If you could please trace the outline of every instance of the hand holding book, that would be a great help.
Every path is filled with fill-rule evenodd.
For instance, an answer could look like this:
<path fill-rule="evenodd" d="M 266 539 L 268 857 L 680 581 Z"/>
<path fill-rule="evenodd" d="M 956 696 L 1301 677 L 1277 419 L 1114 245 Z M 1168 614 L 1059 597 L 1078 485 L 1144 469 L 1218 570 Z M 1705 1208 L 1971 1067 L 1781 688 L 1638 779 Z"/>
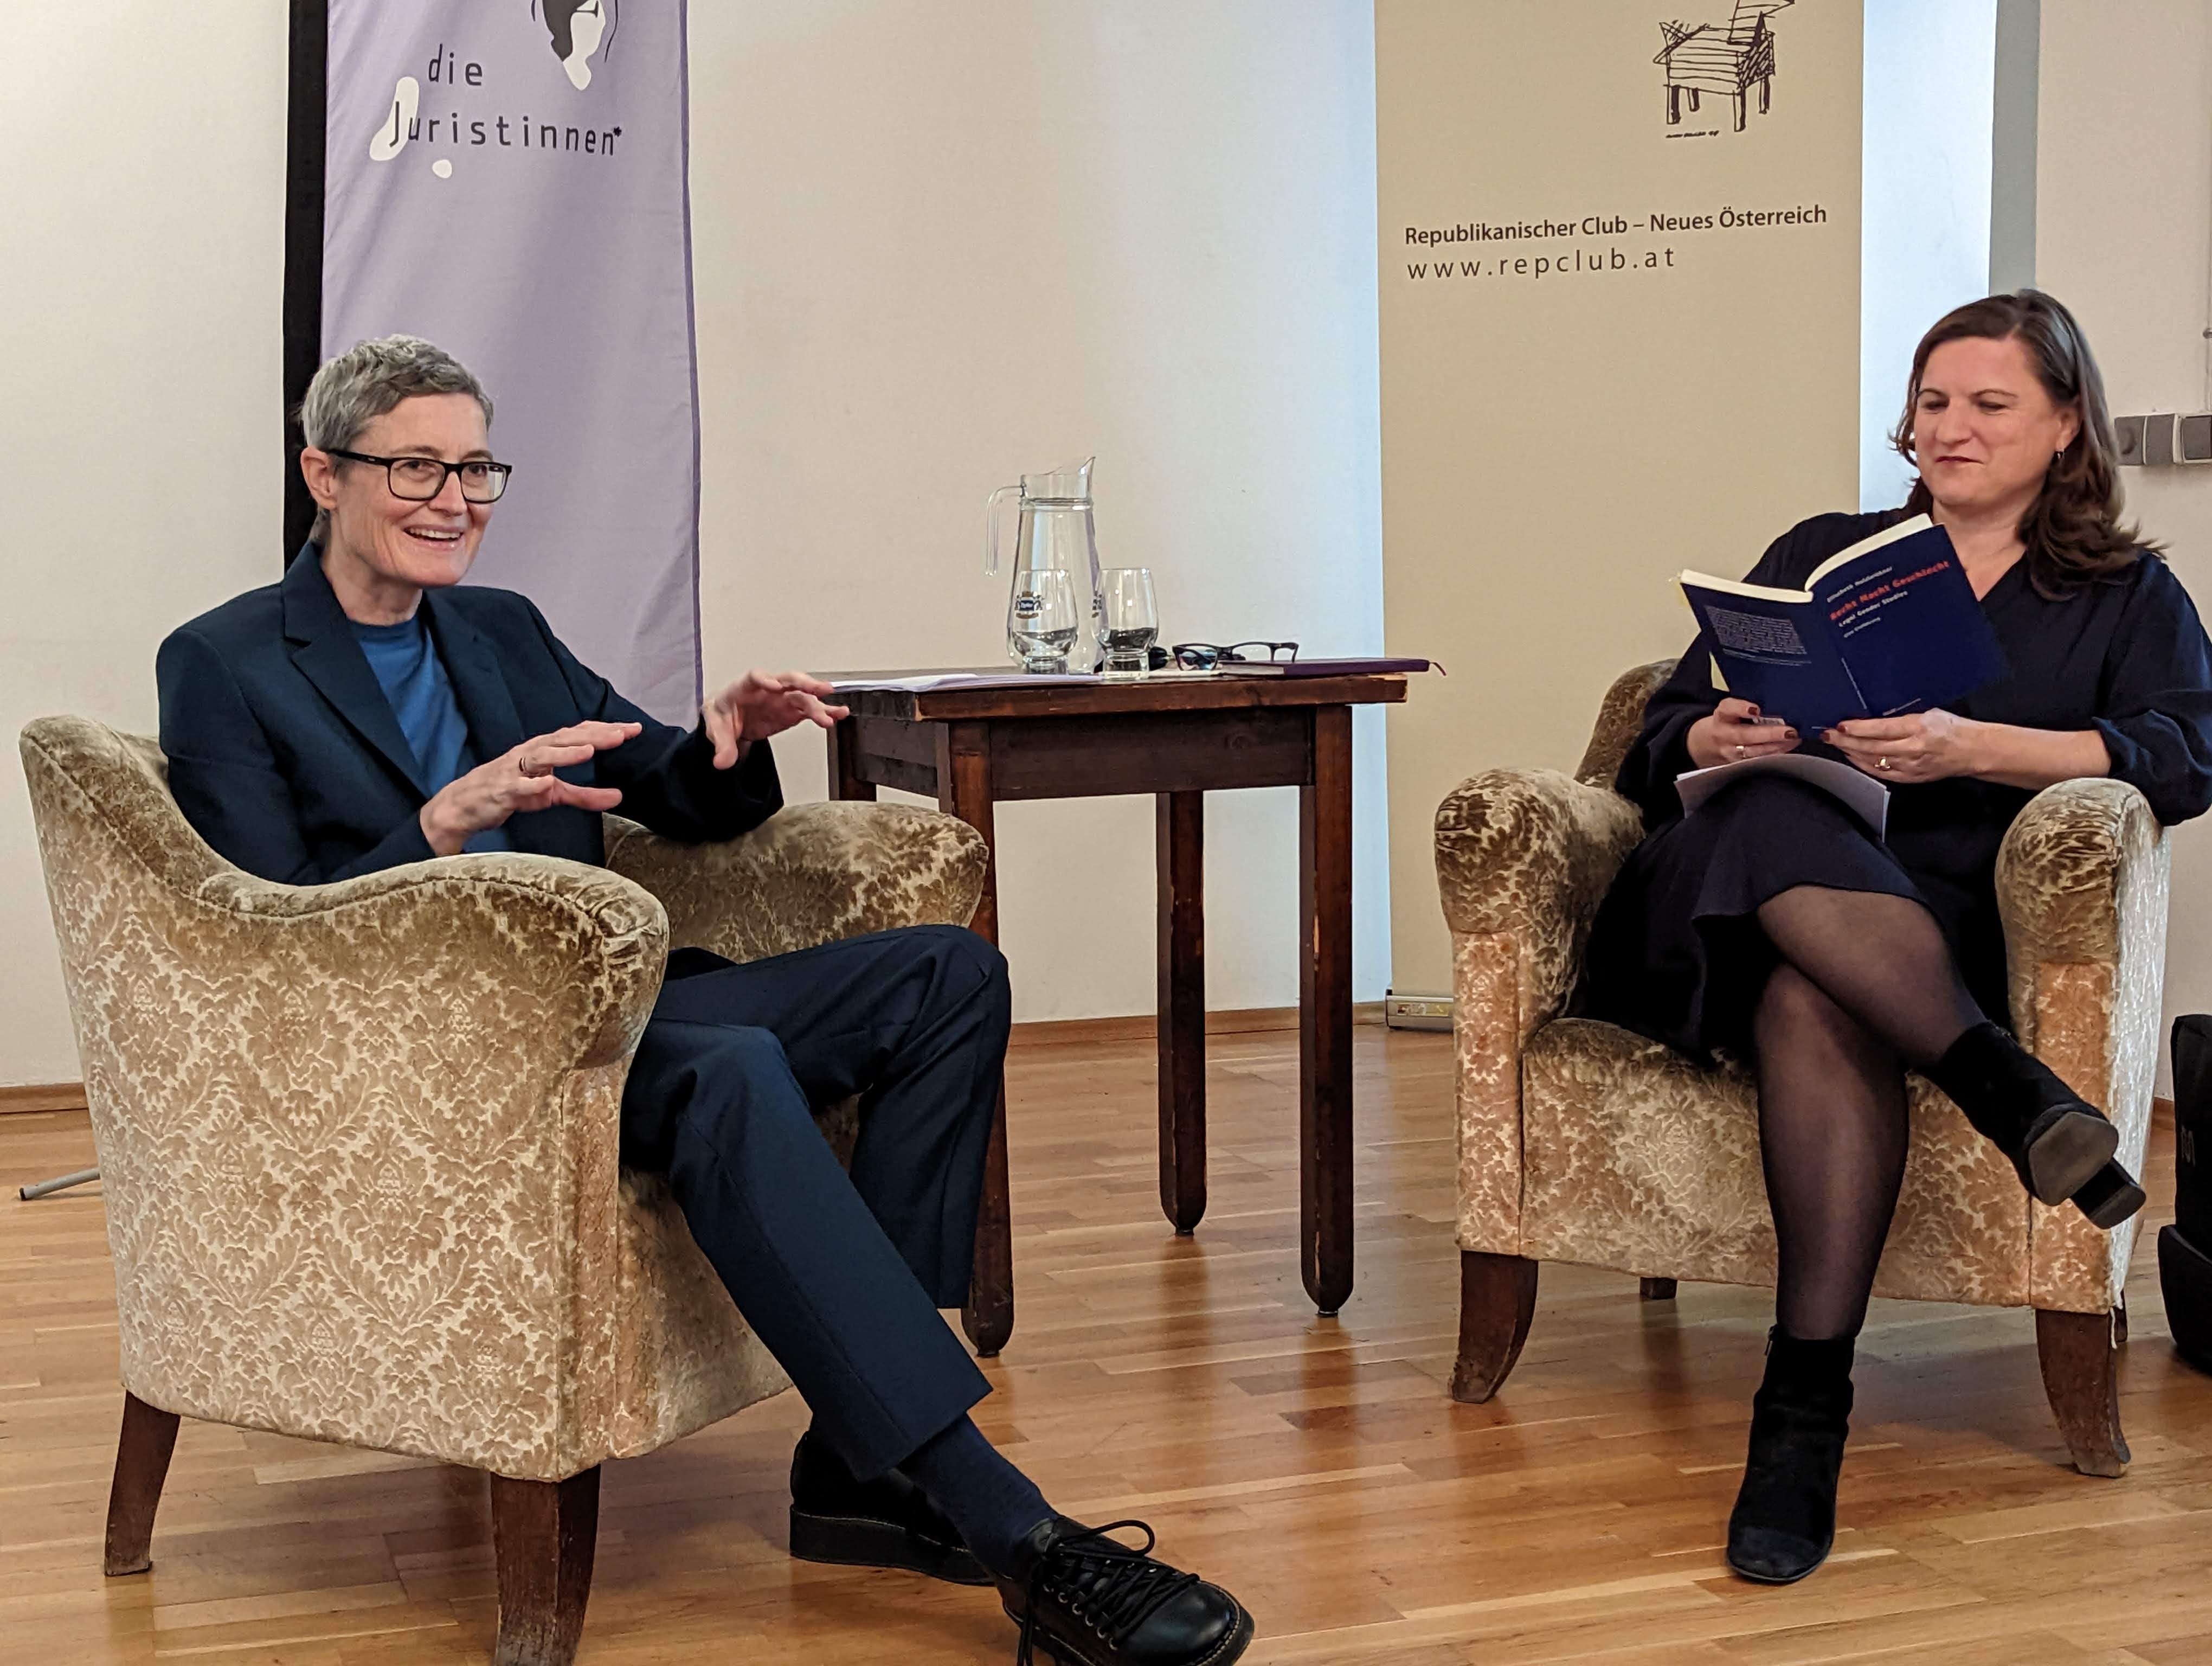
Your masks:
<path fill-rule="evenodd" d="M 1979 773 L 1972 737 L 1982 727 L 1942 708 L 1894 718 L 1850 720 L 1821 733 L 1820 739 L 1869 776 L 1889 785 L 1916 783 Z M 1692 725 L 1685 739 L 1692 763 L 1705 769 L 1790 752 L 1801 745 L 1799 732 L 1778 720 L 1765 717 L 1753 703 L 1733 696 L 1723 699 L 1713 714 Z"/>
<path fill-rule="evenodd" d="M 1692 725 L 1686 736 L 1686 745 L 1692 762 L 1700 767 L 1711 767 L 1792 751 L 1800 744 L 1798 731 L 1779 720 L 1765 718 L 1754 703 L 1733 696 L 1721 700 L 1714 713 Z"/>
<path fill-rule="evenodd" d="M 1972 736 L 1981 727 L 1939 708 L 1900 717 L 1850 721 L 1823 733 L 1822 739 L 1861 769 L 1887 784 L 1917 783 L 1980 773 L 1972 745 Z"/>

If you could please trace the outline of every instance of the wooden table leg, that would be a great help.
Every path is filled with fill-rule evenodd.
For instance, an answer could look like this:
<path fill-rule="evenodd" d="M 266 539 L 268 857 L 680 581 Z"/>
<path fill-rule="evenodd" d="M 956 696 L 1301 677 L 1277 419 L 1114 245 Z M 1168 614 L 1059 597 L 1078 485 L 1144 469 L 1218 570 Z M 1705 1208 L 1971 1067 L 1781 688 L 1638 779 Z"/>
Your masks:
<path fill-rule="evenodd" d="M 1354 1272 L 1352 1171 L 1353 1159 L 1352 1012 L 1352 714 L 1348 705 L 1315 708 L 1312 749 L 1313 783 L 1300 788 L 1301 1251 L 1305 1286 L 1322 1315 L 1337 1312 L 1352 1291 Z"/>
<path fill-rule="evenodd" d="M 829 734 L 829 792 L 832 800 L 873 801 L 878 796 L 875 784 L 861 780 L 857 771 L 858 754 L 857 726 L 850 717 L 837 723 Z"/>
<path fill-rule="evenodd" d="M 1193 1233 L 1206 1209 L 1205 1093 L 1205 995 L 1203 887 L 1203 793 L 1188 791 L 1157 794 L 1158 928 L 1158 1053 L 1160 1199 L 1164 1211 L 1179 1235 Z"/>
<path fill-rule="evenodd" d="M 1002 1077 L 988 1152 L 968 1301 L 963 1314 L 963 1327 L 980 1356 L 997 1356 L 1011 1336 L 1014 1318 L 1006 1128 L 1006 1101 Z M 972 928 L 993 944 L 998 941 L 994 803 L 990 775 L 989 731 L 983 722 L 944 724 L 938 730 L 938 776 L 940 808 L 975 827 L 992 852 Z"/>

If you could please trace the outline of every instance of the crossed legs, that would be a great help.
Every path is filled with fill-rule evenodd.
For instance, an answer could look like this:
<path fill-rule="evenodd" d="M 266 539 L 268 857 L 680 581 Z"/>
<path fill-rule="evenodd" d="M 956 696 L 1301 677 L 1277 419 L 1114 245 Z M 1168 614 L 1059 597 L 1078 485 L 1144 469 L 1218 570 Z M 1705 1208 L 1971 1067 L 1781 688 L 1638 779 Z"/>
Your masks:
<path fill-rule="evenodd" d="M 1778 1241 L 1777 1320 L 1790 1335 L 1808 1340 L 1853 1336 L 1860 1327 L 1902 1180 L 1908 1137 L 1905 1070 L 1934 1064 L 1982 1015 L 1963 987 L 1941 930 L 1924 906 L 1907 897 L 1801 885 L 1778 894 L 1759 908 L 1758 922 L 1779 958 L 1759 999 L 1753 1024 L 1764 1171 Z"/>
<path fill-rule="evenodd" d="M 1759 1583 L 1790 1584 L 1818 1568 L 1833 1544 L 1836 1498 L 1852 1398 L 1851 1358 L 1901 1184 L 1909 1138 L 1905 1069 L 1934 1066 L 1982 1016 L 1965 990 L 1933 915 L 1911 897 L 1798 884 L 1761 903 L 1756 918 L 1777 958 L 1758 999 L 1751 1027 L 1759 1085 L 1762 1164 L 1778 1237 L 1777 1320 L 1753 1411 L 1745 1474 L 1729 1523 L 1727 1560 L 1738 1574 Z"/>
<path fill-rule="evenodd" d="M 1251 1639 L 1251 1620 L 1228 1593 L 1054 1512 L 1034 1484 L 994 1449 L 966 1414 L 988 1386 L 939 1313 L 967 1295 L 980 1195 L 1011 1016 L 1006 963 L 994 948 L 965 930 L 917 926 L 743 965 L 679 950 L 635 1058 L 623 1102 L 624 1160 L 662 1170 L 701 1250 L 815 1414 L 793 1462 L 793 1552 L 813 1560 L 898 1567 L 965 1584 L 996 1583 L 1027 1660 L 1034 1644 L 1103 1666 L 1229 1666 Z M 858 1094 L 860 1127 L 848 1170 L 841 1167 L 814 1125 L 811 1108 Z"/>
<path fill-rule="evenodd" d="M 750 1324 L 802 1389 L 828 1442 L 860 1477 L 878 1475 L 964 1415 L 988 1387 L 937 1311 L 963 1298 L 985 1151 L 1008 1027 L 1004 961 L 978 938 L 948 929 L 914 927 L 744 965 L 677 961 L 638 1048 L 623 1096 L 623 1160 L 665 1174 L 697 1241 Z M 812 1107 L 860 1093 L 860 1134 L 848 1176 L 814 1126 Z"/>

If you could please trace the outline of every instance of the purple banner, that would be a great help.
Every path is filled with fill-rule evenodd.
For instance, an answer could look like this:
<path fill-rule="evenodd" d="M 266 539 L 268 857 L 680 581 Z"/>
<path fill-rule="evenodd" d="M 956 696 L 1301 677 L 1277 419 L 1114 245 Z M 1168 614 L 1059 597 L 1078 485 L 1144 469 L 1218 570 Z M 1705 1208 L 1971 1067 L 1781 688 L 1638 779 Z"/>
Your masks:
<path fill-rule="evenodd" d="M 698 435 L 687 186 L 687 83 L 682 0 L 330 0 L 322 343 L 325 357 L 362 338 L 403 331 L 437 342 L 475 370 L 496 402 L 493 451 L 517 469 L 470 578 L 527 593 L 576 654 L 657 717 L 692 722 L 700 696 L 697 585 Z"/>

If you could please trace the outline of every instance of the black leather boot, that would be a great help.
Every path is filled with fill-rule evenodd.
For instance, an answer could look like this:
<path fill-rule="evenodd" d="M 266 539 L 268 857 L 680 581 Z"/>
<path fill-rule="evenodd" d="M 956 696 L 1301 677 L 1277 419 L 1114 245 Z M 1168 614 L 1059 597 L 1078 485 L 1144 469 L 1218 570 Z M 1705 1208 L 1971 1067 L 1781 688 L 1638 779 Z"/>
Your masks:
<path fill-rule="evenodd" d="M 1252 1618 L 1227 1591 L 1152 1558 L 1152 1530 L 1142 1522 L 1125 1521 L 1095 1529 L 1057 1515 L 1039 1525 L 1016 1547 L 1013 1572 L 998 1580 L 1006 1613 L 1021 1626 L 1016 1666 L 1030 1666 L 1038 1650 L 1066 1666 L 1227 1666 L 1243 1655 L 1255 1635 Z M 1105 1535 L 1126 1529 L 1142 1532 L 1146 1543 L 1139 1551 Z"/>
<path fill-rule="evenodd" d="M 794 1450 L 791 1475 L 790 1548 L 793 1557 L 817 1562 L 905 1569 L 962 1585 L 991 1584 L 991 1575 L 967 1547 L 959 1533 L 910 1480 L 895 1468 L 872 1481 L 861 1482 L 823 1438 L 810 1429 Z"/>
<path fill-rule="evenodd" d="M 1961 1108 L 1972 1125 L 2011 1160 L 2025 1187 L 2040 1201 L 2051 1206 L 2071 1199 L 2096 1225 L 2109 1230 L 2142 1208 L 2146 1198 L 2139 1184 L 2114 1158 L 2118 1133 L 2103 1114 L 2084 1101 L 2002 1026 L 1986 1021 L 1966 1031 L 1925 1073 Z"/>
<path fill-rule="evenodd" d="M 1729 1523 L 1727 1558 L 1730 1568 L 1746 1579 L 1769 1584 L 1790 1584 L 1812 1573 L 1826 1559 L 1833 1542 L 1837 1492 L 1853 1395 L 1850 1371 L 1855 1344 L 1851 1337 L 1808 1342 L 1790 1336 L 1778 1325 L 1771 1330 L 1764 1381 L 1754 1399 L 1746 1472 Z"/>

